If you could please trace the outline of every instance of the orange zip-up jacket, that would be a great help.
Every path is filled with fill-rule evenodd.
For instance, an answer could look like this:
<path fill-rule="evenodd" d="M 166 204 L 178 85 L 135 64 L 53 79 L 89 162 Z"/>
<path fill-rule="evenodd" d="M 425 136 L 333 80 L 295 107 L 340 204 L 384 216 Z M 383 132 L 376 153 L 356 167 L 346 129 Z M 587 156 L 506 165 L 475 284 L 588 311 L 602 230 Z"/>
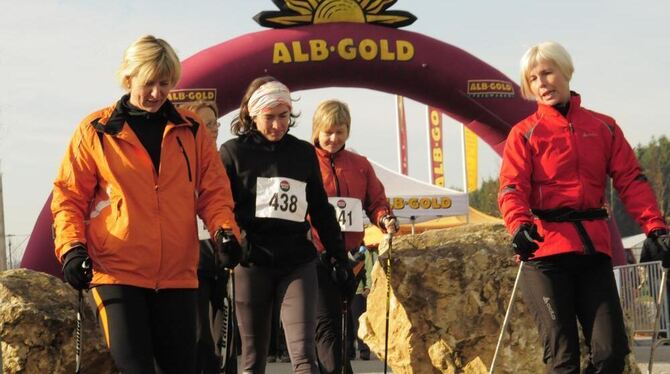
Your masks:
<path fill-rule="evenodd" d="M 55 181 L 51 207 L 54 220 L 55 247 L 56 257 L 60 260 L 78 242 L 86 245 L 93 264 L 93 284 L 121 284 L 154 289 L 173 288 L 198 288 L 196 270 L 199 253 L 196 214 L 202 218 L 212 235 L 220 228 L 232 229 L 239 239 L 239 229 L 235 223 L 229 181 L 213 141 L 194 113 L 175 108 L 167 101 L 168 120 L 163 136 L 160 157 L 160 170 L 156 170 L 148 153 L 125 119 L 119 103 L 91 114 L 80 123 L 71 140 Z"/>
<path fill-rule="evenodd" d="M 363 208 L 373 224 L 382 227 L 379 222 L 383 216 L 393 214 L 385 193 L 384 187 L 376 175 L 372 166 L 365 157 L 344 149 L 332 154 L 320 148 L 315 146 L 325 190 L 329 197 L 351 197 L 361 200 Z M 365 232 L 343 232 L 346 250 L 358 249 L 363 240 Z M 324 249 L 316 230 L 312 229 L 312 234 L 319 253 Z"/>
<path fill-rule="evenodd" d="M 570 222 L 548 222 L 539 219 L 532 214 L 531 209 L 548 210 L 562 208 L 570 208 L 580 211 L 601 208 L 606 204 L 605 191 L 608 176 L 613 179 L 613 183 L 628 211 L 646 233 L 667 227 L 650 185 L 644 176 L 634 153 L 616 122 L 610 117 L 581 107 L 580 95 L 572 93 L 569 110 L 566 118 L 551 106 L 539 104 L 536 112 L 513 127 L 506 141 L 500 175 L 499 206 L 508 231 L 513 234 L 522 223 L 537 223 L 539 232 L 544 238 L 535 254 L 536 258 L 571 252 L 585 253 L 584 245 L 575 226 Z M 606 220 L 589 220 L 582 223 L 596 251 L 612 256 L 609 228 Z"/>

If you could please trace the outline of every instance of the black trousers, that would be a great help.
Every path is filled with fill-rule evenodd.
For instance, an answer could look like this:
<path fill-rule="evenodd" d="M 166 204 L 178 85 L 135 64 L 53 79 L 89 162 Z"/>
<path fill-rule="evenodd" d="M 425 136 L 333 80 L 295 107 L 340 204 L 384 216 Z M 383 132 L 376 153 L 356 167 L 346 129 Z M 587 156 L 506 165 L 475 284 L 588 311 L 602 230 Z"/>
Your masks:
<path fill-rule="evenodd" d="M 343 335 L 342 337 L 342 293 L 340 289 L 334 282 L 331 275 L 331 270 L 320 262 L 317 262 L 318 290 L 316 337 L 317 354 L 320 368 L 322 374 L 338 374 L 342 373 L 342 366 L 346 364 L 346 373 L 353 374 L 348 353 L 344 363 L 342 361 Z M 351 315 L 350 308 L 347 315 Z"/>
<path fill-rule="evenodd" d="M 236 310 L 242 346 L 242 367 L 244 373 L 263 374 L 265 370 L 269 344 L 273 304 L 276 300 L 281 306 L 280 317 L 284 327 L 288 350 L 292 365 L 293 373 L 301 373 L 318 374 L 314 342 L 316 305 L 317 296 L 315 263 L 311 261 L 290 269 L 282 269 L 250 265 L 250 267 L 239 266 L 235 267 L 236 283 Z"/>
<path fill-rule="evenodd" d="M 577 321 L 581 325 L 583 334 L 590 351 L 590 361 L 584 373 L 592 373 L 615 374 L 623 372 L 625 356 L 630 352 L 610 258 L 603 254 L 590 255 L 564 254 L 527 262 L 524 266 L 520 281 L 524 300 L 535 320 L 545 351 L 543 359 L 547 366 L 547 373 L 560 374 L 580 374 L 580 354 Z"/>
<path fill-rule="evenodd" d="M 356 294 L 352 300 L 351 309 L 352 313 L 351 324 L 351 334 L 348 338 L 349 342 L 349 346 L 353 353 L 354 345 L 355 340 L 360 353 L 361 357 L 370 356 L 370 350 L 366 343 L 361 339 L 357 335 L 359 327 L 359 319 L 362 314 L 366 311 L 367 307 L 367 297 L 360 294 Z M 350 357 L 352 356 L 350 353 Z"/>
<path fill-rule="evenodd" d="M 93 288 L 92 292 L 107 344 L 117 368 L 124 374 L 139 374 L 162 373 L 188 374 L 195 373 L 196 361 L 196 315 L 197 289 L 173 289 L 155 290 L 123 285 L 101 285 Z"/>

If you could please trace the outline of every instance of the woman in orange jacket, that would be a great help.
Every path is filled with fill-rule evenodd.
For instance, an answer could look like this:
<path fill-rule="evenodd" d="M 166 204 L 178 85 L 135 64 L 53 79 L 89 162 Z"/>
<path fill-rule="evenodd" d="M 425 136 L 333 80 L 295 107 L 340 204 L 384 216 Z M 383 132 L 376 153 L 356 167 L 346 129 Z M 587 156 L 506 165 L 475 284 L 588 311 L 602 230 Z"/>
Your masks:
<path fill-rule="evenodd" d="M 370 220 L 384 231 L 394 233 L 397 229 L 397 220 L 393 215 L 382 184 L 376 176 L 371 165 L 365 157 L 344 149 L 350 133 L 351 117 L 348 107 L 345 103 L 335 100 L 326 100 L 319 104 L 313 116 L 312 140 L 318 159 L 325 190 L 333 207 L 344 238 L 345 250 L 353 255 L 357 253 L 364 237 L 363 222 L 363 211 Z M 331 267 L 326 263 L 320 262 L 317 267 L 319 295 L 317 307 L 317 353 L 322 373 L 341 373 L 344 365 L 348 373 L 353 372 L 347 356 L 342 363 L 343 340 L 341 316 L 344 300 L 349 301 L 354 297 L 356 281 L 352 290 L 341 289 L 331 277 Z M 325 250 L 316 230 L 312 230 L 314 241 L 319 251 Z"/>
<path fill-rule="evenodd" d="M 234 220 L 232 200 L 228 178 L 211 139 L 198 117 L 191 112 L 175 108 L 166 96 L 180 78 L 180 63 L 169 43 L 151 36 L 142 36 L 126 50 L 118 75 L 121 85 L 128 93 L 111 106 L 95 112 L 81 122 L 71 140 L 54 184 L 52 208 L 54 223 L 56 257 L 62 262 L 65 280 L 78 290 L 91 287 L 107 343 L 117 366 L 123 373 L 193 373 L 195 369 L 198 239 L 195 214 L 202 218 L 214 238 L 233 238 L 229 243 L 235 243 L 239 230 Z M 89 262 L 92 266 L 92 275 L 85 269 Z"/>
<path fill-rule="evenodd" d="M 513 235 L 513 249 L 525 264 L 520 279 L 524 299 L 534 317 L 545 348 L 544 360 L 550 373 L 580 373 L 580 356 L 577 320 L 581 326 L 590 351 L 590 359 L 585 372 L 614 374 L 623 372 L 625 356 L 629 351 L 622 313 L 612 269 L 612 255 L 605 192 L 607 180 L 611 178 L 627 209 L 651 239 L 667 250 L 667 225 L 659 209 L 653 192 L 620 128 L 612 118 L 582 107 L 580 95 L 570 91 L 569 84 L 574 68 L 569 54 L 560 44 L 546 41 L 530 48 L 521 60 L 521 90 L 523 97 L 537 101 L 538 108 L 536 112 L 513 127 L 506 142 L 500 174 L 499 206 L 509 232 Z"/>

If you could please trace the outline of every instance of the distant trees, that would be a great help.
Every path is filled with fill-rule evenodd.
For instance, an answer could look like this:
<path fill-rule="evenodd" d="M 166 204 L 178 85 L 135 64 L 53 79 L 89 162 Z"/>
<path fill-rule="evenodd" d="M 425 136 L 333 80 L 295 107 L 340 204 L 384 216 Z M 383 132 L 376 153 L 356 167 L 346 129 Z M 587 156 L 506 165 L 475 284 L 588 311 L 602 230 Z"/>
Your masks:
<path fill-rule="evenodd" d="M 654 191 L 661 210 L 666 218 L 670 213 L 670 142 L 667 137 L 663 136 L 659 138 L 654 138 L 646 145 L 639 145 L 634 149 L 644 173 L 652 187 Z M 628 236 L 641 233 L 640 227 L 627 213 L 616 191 L 612 195 L 612 210 L 617 223 L 620 229 L 622 236 Z"/>
<path fill-rule="evenodd" d="M 498 177 L 484 180 L 480 188 L 470 193 L 469 194 L 469 202 L 472 207 L 489 215 L 497 217 L 501 217 L 497 201 L 497 197 L 499 182 Z"/>
<path fill-rule="evenodd" d="M 635 146 L 635 151 L 643 171 L 654 191 L 661 210 L 667 219 L 670 214 L 670 140 L 664 136 L 653 138 L 648 144 Z M 484 181 L 479 189 L 470 193 L 469 197 L 471 206 L 487 214 L 499 217 L 501 216 L 497 204 L 497 195 L 499 183 L 497 177 L 493 177 Z M 639 225 L 629 216 L 616 192 L 608 189 L 607 196 L 612 212 L 621 232 L 622 236 L 630 236 L 641 232 Z"/>

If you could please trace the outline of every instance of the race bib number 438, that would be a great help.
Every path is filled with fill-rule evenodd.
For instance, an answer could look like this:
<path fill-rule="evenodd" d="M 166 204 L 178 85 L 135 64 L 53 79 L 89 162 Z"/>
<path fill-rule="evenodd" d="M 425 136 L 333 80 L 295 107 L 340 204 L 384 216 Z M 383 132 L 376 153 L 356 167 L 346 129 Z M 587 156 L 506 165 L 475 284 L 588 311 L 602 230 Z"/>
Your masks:
<path fill-rule="evenodd" d="M 304 222 L 307 208 L 306 193 L 306 183 L 289 178 L 281 177 L 274 177 L 270 178 L 258 177 L 256 185 L 256 217 L 263 218 L 275 218 L 298 222 Z"/>

